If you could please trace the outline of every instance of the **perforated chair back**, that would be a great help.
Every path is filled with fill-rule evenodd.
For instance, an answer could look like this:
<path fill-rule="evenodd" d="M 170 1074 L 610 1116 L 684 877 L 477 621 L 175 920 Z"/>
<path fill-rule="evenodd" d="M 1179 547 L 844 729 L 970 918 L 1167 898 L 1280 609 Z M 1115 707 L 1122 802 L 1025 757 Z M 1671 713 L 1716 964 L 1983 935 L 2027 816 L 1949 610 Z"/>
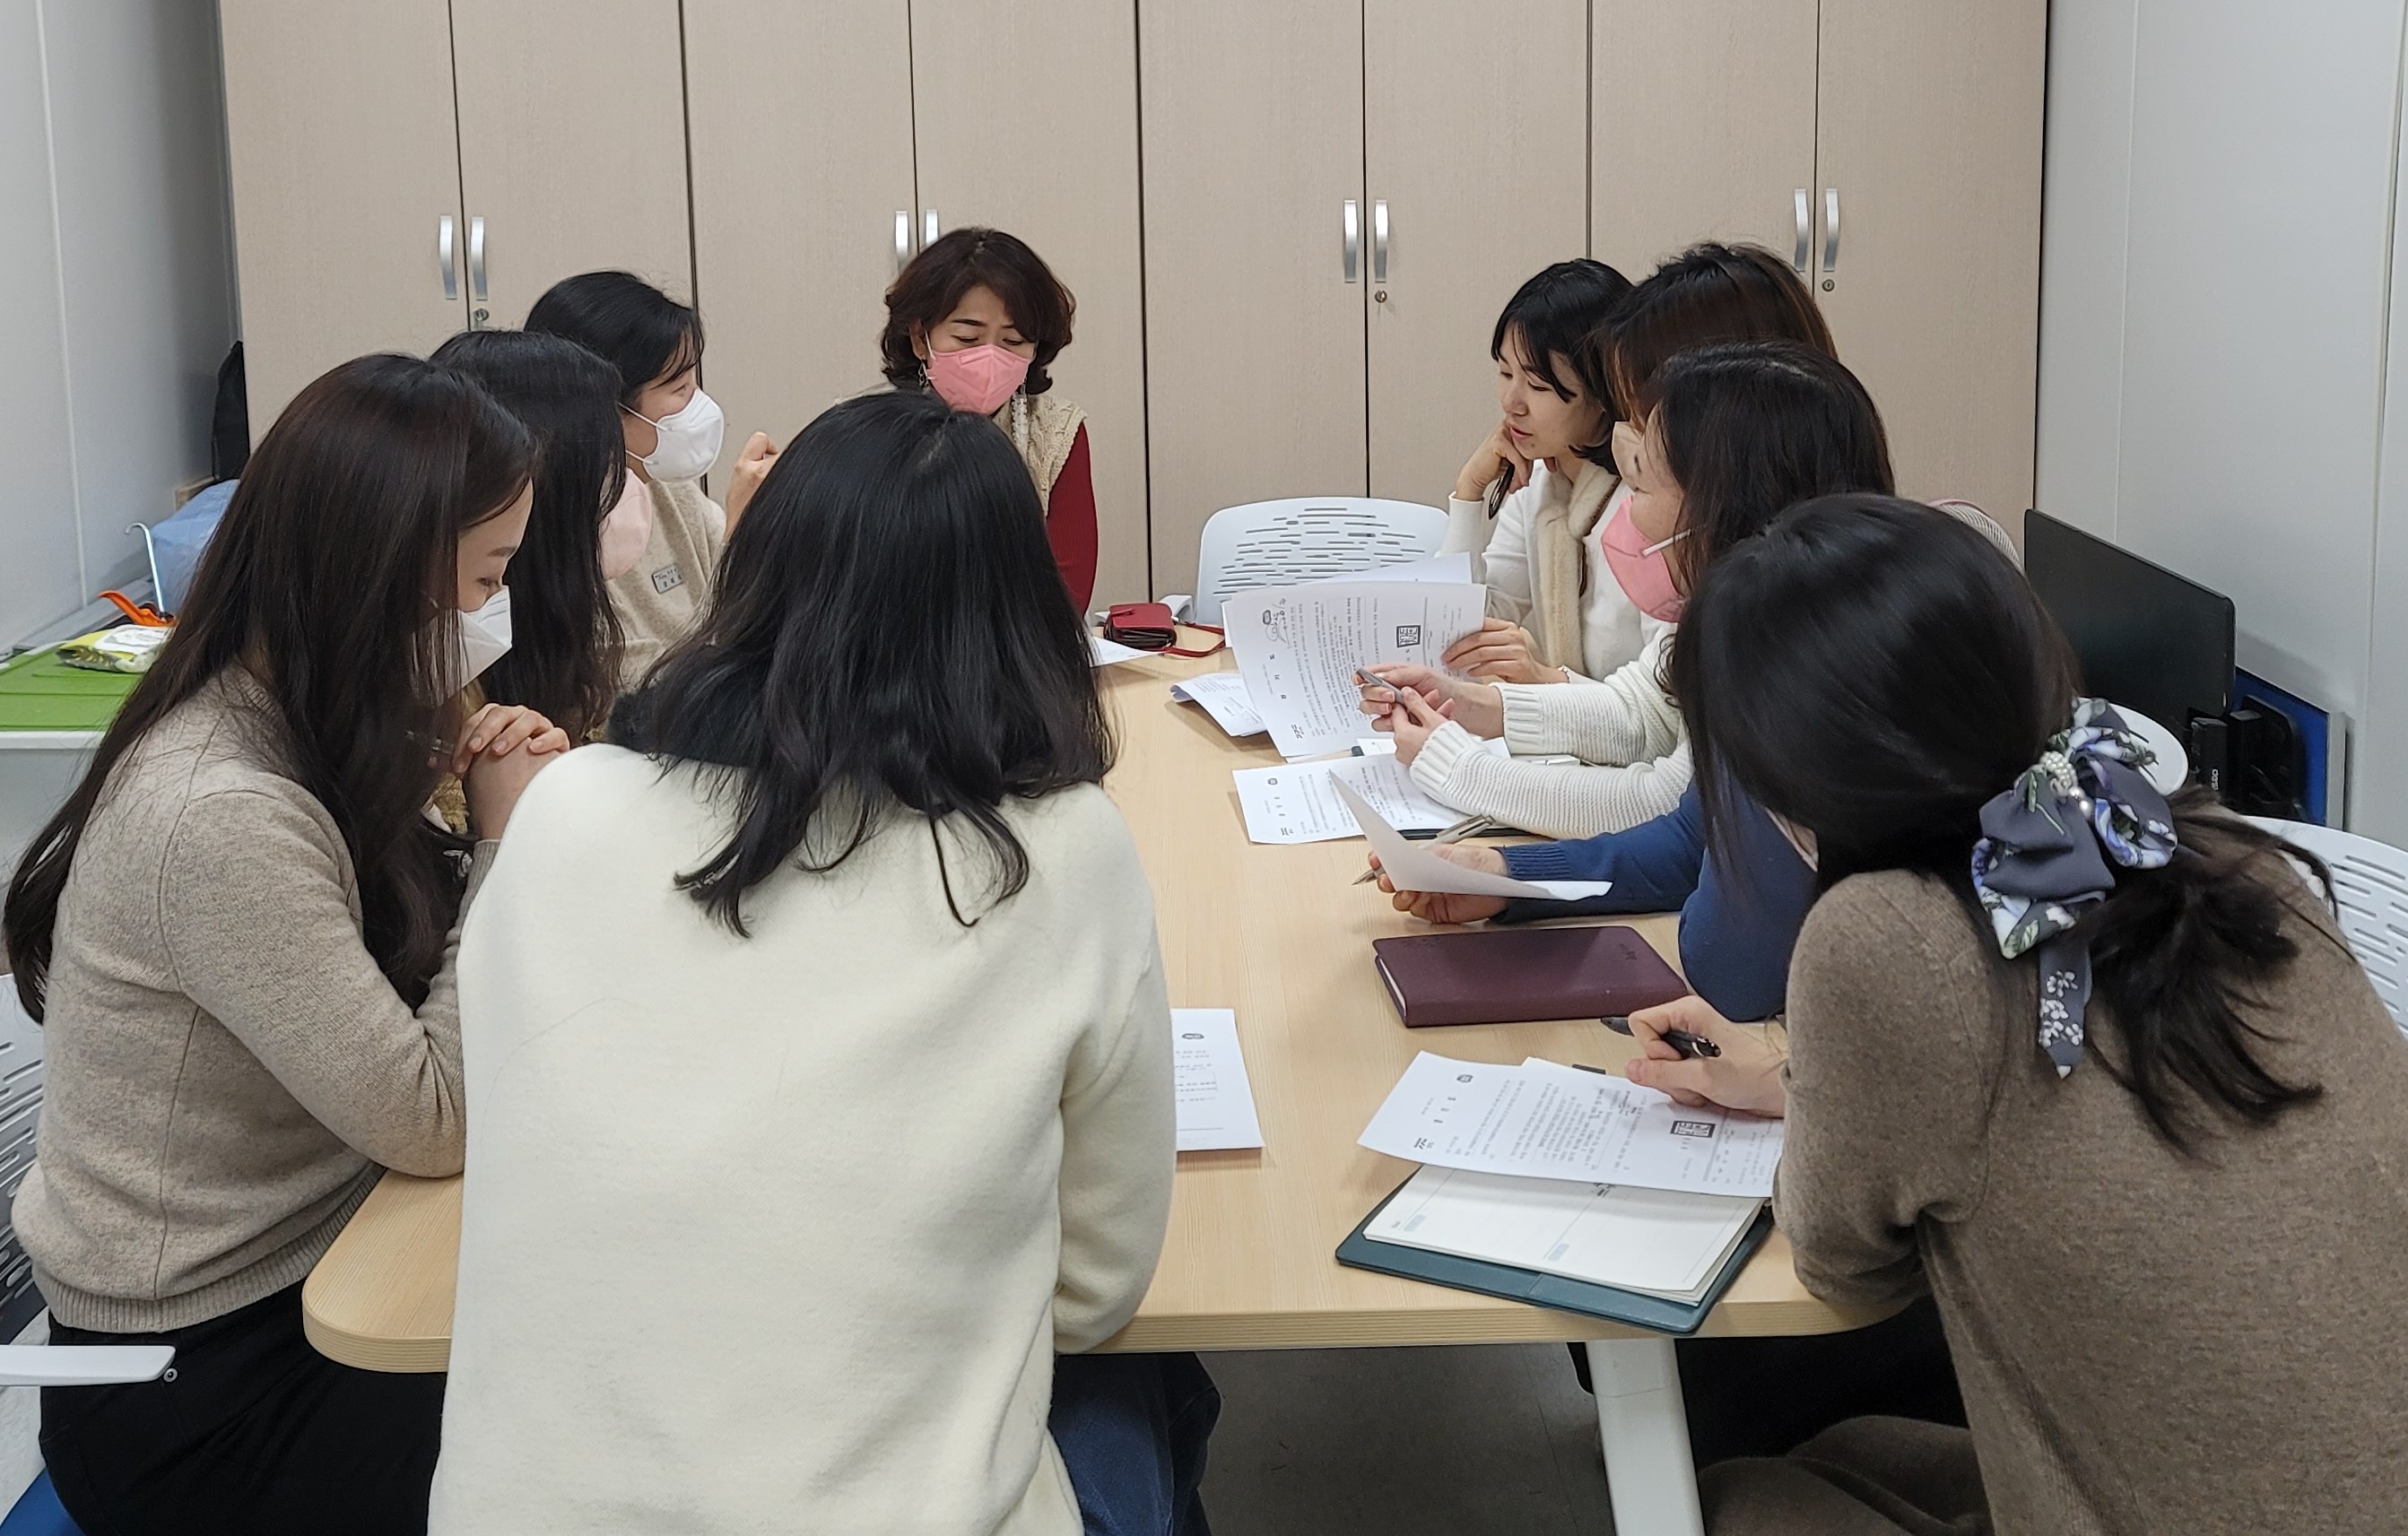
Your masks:
<path fill-rule="evenodd" d="M 2343 931 L 2392 1018 L 2408 1034 L 2408 852 L 2347 831 L 2303 823 L 2260 819 L 2259 824 L 2320 857 L 2330 869 Z"/>
<path fill-rule="evenodd" d="M 1447 515 L 1441 509 L 1380 497 L 1293 497 L 1241 505 L 1216 511 L 1201 534 L 1194 617 L 1200 623 L 1218 624 L 1224 601 L 1232 594 L 1261 587 L 1287 585 L 1422 559 L 1435 553 L 1445 533 Z"/>

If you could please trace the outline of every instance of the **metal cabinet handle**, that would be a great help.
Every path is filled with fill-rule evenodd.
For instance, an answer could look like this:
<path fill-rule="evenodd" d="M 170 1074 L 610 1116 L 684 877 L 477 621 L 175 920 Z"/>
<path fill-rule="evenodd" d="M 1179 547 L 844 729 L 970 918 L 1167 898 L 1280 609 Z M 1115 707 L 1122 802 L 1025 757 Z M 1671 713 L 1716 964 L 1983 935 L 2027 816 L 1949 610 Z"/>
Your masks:
<path fill-rule="evenodd" d="M 894 231 L 895 261 L 896 270 L 899 274 L 912 255 L 911 237 L 911 223 L 910 211 L 898 209 L 895 215 Z"/>
<path fill-rule="evenodd" d="M 1825 206 L 1825 225 L 1822 270 L 1826 275 L 1836 271 L 1841 248 L 1841 194 L 1837 188 L 1827 187 L 1824 191 Z"/>
<path fill-rule="evenodd" d="M 455 253 L 455 218 L 447 212 L 438 219 L 437 258 L 443 296 L 447 301 L 456 300 L 458 296 Z"/>
<path fill-rule="evenodd" d="M 471 301 L 481 304 L 488 298 L 485 262 L 485 221 L 480 215 L 470 218 L 467 256 Z"/>
<path fill-rule="evenodd" d="M 1810 191 L 1800 186 L 1794 193 L 1795 241 L 1792 266 L 1801 277 L 1807 274 L 1810 266 L 1812 239 L 1812 219 Z"/>
<path fill-rule="evenodd" d="M 1387 280 L 1389 239 L 1389 220 L 1388 206 L 1384 200 L 1374 200 L 1372 207 L 1372 259 L 1371 275 L 1374 281 L 1384 283 Z"/>
<path fill-rule="evenodd" d="M 1344 281 L 1353 284 L 1358 280 L 1361 251 L 1360 209 L 1356 200 L 1347 199 L 1342 204 L 1342 266 Z"/>
<path fill-rule="evenodd" d="M 939 216 L 937 210 L 931 208 L 924 210 L 923 227 L 923 249 L 935 243 L 940 237 L 941 230 Z"/>

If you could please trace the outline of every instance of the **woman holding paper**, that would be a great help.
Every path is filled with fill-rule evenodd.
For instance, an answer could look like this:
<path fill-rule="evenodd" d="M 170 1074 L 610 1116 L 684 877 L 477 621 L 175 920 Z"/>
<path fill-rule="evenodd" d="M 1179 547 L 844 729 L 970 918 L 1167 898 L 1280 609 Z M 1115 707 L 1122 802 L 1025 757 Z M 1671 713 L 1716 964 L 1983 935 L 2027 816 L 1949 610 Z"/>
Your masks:
<path fill-rule="evenodd" d="M 574 753 L 523 805 L 462 946 L 462 1020 L 473 1111 L 452 1370 L 431 1529 L 445 1533 L 551 1529 L 1188 1531 L 1201 1519 L 1196 1488 L 1218 1397 L 1193 1356 L 1085 1356 L 1131 1317 L 1150 1283 L 1168 1218 L 1174 1132 L 1169 1021 L 1148 885 L 1121 817 L 1098 785 L 1113 754 L 1079 616 L 1054 569 L 1029 475 L 1001 433 L 926 395 L 884 392 L 833 407 L 780 455 L 738 528 L 710 610 L 612 718 L 613 743 Z"/>
<path fill-rule="evenodd" d="M 1930 1289 L 1956 1343 L 1971 1431 L 1870 1420 L 1842 1425 L 1780 1460 L 1728 1462 L 1700 1479 L 1713 1532 L 2408 1529 L 2408 1487 L 2396 1460 L 2408 1427 L 2408 1346 L 2386 1282 L 2408 1268 L 2408 1053 L 2338 928 L 2318 861 L 2187 789 L 2167 799 L 2147 783 L 2147 750 L 2102 703 L 2077 697 L 2071 653 L 2024 582 L 1967 530 L 1902 502 L 1845 496 L 1798 508 L 1702 581 L 1671 670 L 1707 784 L 1727 783 L 1779 816 L 1826 887 L 1800 940 L 1790 998 L 1788 1053 L 1687 1001 L 1633 1018 L 1642 1035 L 1684 1026 L 1719 1043 L 1719 1058 L 1688 1060 L 1656 1040 L 1630 1076 L 1681 1097 L 1788 1116 L 1775 1209 L 1809 1288 L 1837 1302 L 1884 1305 Z M 1708 796 L 1710 837 L 1729 825 L 1732 797 Z"/>

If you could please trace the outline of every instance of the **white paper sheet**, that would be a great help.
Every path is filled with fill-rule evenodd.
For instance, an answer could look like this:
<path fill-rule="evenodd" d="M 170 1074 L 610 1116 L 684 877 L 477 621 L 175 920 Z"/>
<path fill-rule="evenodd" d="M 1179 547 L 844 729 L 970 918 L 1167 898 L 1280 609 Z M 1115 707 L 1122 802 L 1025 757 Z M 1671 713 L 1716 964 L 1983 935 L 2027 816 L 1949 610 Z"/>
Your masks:
<path fill-rule="evenodd" d="M 1252 701 L 1283 754 L 1293 760 L 1347 748 L 1364 730 L 1357 669 L 1400 660 L 1438 669 L 1444 650 L 1484 621 L 1485 589 L 1477 584 L 1358 579 L 1240 593 L 1224 605 L 1224 623 Z"/>
<path fill-rule="evenodd" d="M 1313 584 L 1363 581 L 1406 581 L 1468 583 L 1472 581 L 1469 553 L 1456 552 L 1317 580 Z"/>
<path fill-rule="evenodd" d="M 1398 890 L 1503 897 L 1509 898 L 1579 900 L 1605 895 L 1611 888 L 1611 882 L 1558 881 L 1529 881 L 1472 869 L 1441 857 L 1432 850 L 1404 838 L 1369 799 L 1353 790 L 1343 778 L 1332 778 L 1332 789 L 1354 818 Z M 1393 756 L 1347 760 L 1365 764 L 1396 764 Z"/>
<path fill-rule="evenodd" d="M 1089 639 L 1091 667 L 1099 667 L 1143 658 L 1147 653 L 1108 639 L 1098 635 L 1090 634 Z"/>
<path fill-rule="evenodd" d="M 1173 1009 L 1172 1017 L 1178 1151 L 1259 1148 L 1264 1142 L 1235 1025 L 1234 1012 L 1226 1009 Z"/>
<path fill-rule="evenodd" d="M 1335 792 L 1342 782 L 1395 826 L 1439 832 L 1461 819 L 1463 813 L 1424 797 L 1392 755 L 1377 757 L 1347 757 L 1232 771 L 1251 842 L 1272 844 L 1297 844 L 1359 837 L 1358 823 Z"/>
<path fill-rule="evenodd" d="M 1237 672 L 1219 672 L 1199 676 L 1170 686 L 1172 699 L 1197 704 L 1233 739 L 1263 733 L 1268 728 L 1249 698 L 1243 678 Z"/>
<path fill-rule="evenodd" d="M 1485 1174 L 1426 1166 L 1395 1195 L 1364 1229 L 1375 1241 L 1494 1262 L 1694 1302 L 1720 1273 L 1726 1258 L 1748 1230 L 1763 1202 L 1758 1199 L 1689 1194 L 1624 1185 Z"/>
<path fill-rule="evenodd" d="M 1677 1105 L 1667 1096 L 1621 1078 L 1547 1064 L 1534 1068 L 1460 1062 L 1422 1052 L 1414 1060 L 1358 1141 L 1369 1149 L 1404 1159 L 1478 1172 L 1612 1184 L 1715 1195 L 1769 1198 L 1783 1141 L 1784 1122 Z"/>

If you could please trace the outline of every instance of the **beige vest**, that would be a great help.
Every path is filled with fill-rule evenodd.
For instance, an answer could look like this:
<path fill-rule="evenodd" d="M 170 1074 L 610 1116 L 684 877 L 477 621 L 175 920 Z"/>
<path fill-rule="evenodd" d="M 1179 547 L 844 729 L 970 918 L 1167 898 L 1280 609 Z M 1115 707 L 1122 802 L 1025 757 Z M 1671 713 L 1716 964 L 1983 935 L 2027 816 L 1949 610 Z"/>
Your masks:
<path fill-rule="evenodd" d="M 1541 662 L 1580 670 L 1585 665 L 1582 637 L 1584 543 L 1619 483 L 1615 472 L 1605 465 L 1576 459 L 1576 473 L 1548 475 L 1541 487 L 1541 500 L 1531 519 L 1528 539 L 1532 594 L 1531 622 Z"/>
<path fill-rule="evenodd" d="M 992 418 L 1008 434 L 1029 469 L 1042 501 L 1050 505 L 1051 493 L 1071 452 L 1083 419 L 1082 409 L 1050 392 L 1034 397 L 1016 393 Z"/>

